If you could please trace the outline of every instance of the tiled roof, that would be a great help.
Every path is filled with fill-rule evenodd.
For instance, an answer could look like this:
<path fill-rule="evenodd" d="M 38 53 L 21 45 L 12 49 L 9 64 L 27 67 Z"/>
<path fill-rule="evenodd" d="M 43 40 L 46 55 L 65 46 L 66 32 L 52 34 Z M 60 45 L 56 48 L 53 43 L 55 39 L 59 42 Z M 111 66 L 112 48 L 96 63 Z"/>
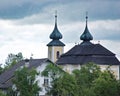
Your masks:
<path fill-rule="evenodd" d="M 70 50 L 66 53 L 65 52 L 64 56 L 71 55 L 109 55 L 107 56 L 111 55 L 115 55 L 113 53 L 101 45 L 99 44 L 92 44 L 92 43 L 88 45 L 83 45 L 79 44 L 81 45 L 76 45 Z"/>
<path fill-rule="evenodd" d="M 61 56 L 56 63 L 61 65 L 62 64 L 85 64 L 89 62 L 93 62 L 97 64 L 110 65 L 119 65 L 120 63 L 116 57 L 114 56 L 116 55 L 101 45 L 99 44 L 95 44 L 89 43 L 91 44 L 85 44 L 81 43 L 80 45 L 76 45 L 70 50 L 66 53 Z"/>
<path fill-rule="evenodd" d="M 20 68 L 20 67 L 25 65 L 25 60 L 21 61 L 20 62 L 16 64 L 12 67 L 4 72 L 0 75 L 0 88 L 4 88 L 3 89 L 10 87 L 12 85 L 11 78 L 15 77 L 14 76 L 14 71 L 15 73 L 16 69 Z M 30 59 L 29 62 L 29 68 L 28 66 L 29 69 L 38 67 L 39 66 L 45 62 L 52 62 L 50 61 L 46 58 L 44 59 Z"/>

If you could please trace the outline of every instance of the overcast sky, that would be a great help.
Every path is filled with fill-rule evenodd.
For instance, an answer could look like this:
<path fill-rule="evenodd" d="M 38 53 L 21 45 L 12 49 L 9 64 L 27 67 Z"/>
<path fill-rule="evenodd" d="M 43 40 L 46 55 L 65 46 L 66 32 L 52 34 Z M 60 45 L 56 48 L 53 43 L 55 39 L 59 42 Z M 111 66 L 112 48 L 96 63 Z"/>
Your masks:
<path fill-rule="evenodd" d="M 47 48 L 46 43 L 47 45 L 50 41 L 49 36 L 52 31 L 53 31 L 54 25 L 54 18 L 55 10 L 57 10 L 58 16 L 58 25 L 59 31 L 63 34 L 63 38 L 62 41 L 66 44 L 65 48 L 65 52 L 71 48 L 76 44 L 74 43 L 80 43 L 80 36 L 83 32 L 85 27 L 85 14 L 87 10 L 88 12 L 88 24 L 89 30 L 93 36 L 94 38 L 93 43 L 98 43 L 99 40 L 101 45 L 102 45 L 116 54 L 119 59 L 120 59 L 120 10 L 120 0 L 0 0 L 0 63 L 4 64 L 5 60 L 6 59 L 8 54 L 11 53 L 17 54 L 18 52 L 22 52 L 24 57 L 26 58 L 30 58 L 31 54 L 33 54 L 33 58 L 47 58 Z"/>

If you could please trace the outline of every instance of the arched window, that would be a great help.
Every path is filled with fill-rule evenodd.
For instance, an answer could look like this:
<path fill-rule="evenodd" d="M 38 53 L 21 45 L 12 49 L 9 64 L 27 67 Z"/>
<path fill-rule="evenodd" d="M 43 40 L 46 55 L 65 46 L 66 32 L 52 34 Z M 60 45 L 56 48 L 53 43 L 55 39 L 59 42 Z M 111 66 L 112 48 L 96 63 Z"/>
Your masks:
<path fill-rule="evenodd" d="M 61 52 L 57 51 L 56 56 L 57 60 L 60 56 L 60 53 Z"/>

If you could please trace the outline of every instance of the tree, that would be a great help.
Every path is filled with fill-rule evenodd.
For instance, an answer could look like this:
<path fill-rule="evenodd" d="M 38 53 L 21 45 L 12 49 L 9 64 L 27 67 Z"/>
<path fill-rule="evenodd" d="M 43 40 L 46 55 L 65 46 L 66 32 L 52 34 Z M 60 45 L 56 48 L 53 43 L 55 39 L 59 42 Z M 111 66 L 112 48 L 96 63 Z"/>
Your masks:
<path fill-rule="evenodd" d="M 118 83 L 115 77 L 111 72 L 112 71 L 106 70 L 105 71 L 101 73 L 101 74 L 93 83 L 93 87 L 92 88 L 95 94 L 95 96 L 119 96 L 119 92 L 120 94 L 118 87 Z"/>
<path fill-rule="evenodd" d="M 118 95 L 119 96 L 120 96 L 120 90 L 119 92 L 120 88 L 120 80 L 118 80 L 117 83 Z"/>
<path fill-rule="evenodd" d="M 0 96 L 6 96 L 1 90 L 0 91 Z"/>
<path fill-rule="evenodd" d="M 41 75 L 46 77 L 50 77 L 52 80 L 52 81 L 63 75 L 65 72 L 66 71 L 63 71 L 61 67 L 52 63 L 48 64 L 44 70 Z"/>
<path fill-rule="evenodd" d="M 52 78 L 51 85 L 51 87 L 48 92 L 49 95 L 58 96 L 68 96 L 66 95 L 75 96 L 90 96 L 94 95 L 91 89 L 92 83 L 95 79 L 99 77 L 99 73 L 101 72 L 99 67 L 96 65 L 92 63 L 88 63 L 90 64 L 87 64 L 83 66 L 82 66 L 80 70 L 75 70 L 74 69 L 73 74 L 70 74 L 63 71 L 59 66 L 52 64 L 51 64 L 47 66 L 46 67 L 44 71 L 42 72 L 44 76 L 48 76 L 48 77 Z M 92 95 L 89 95 L 90 94 Z"/>
<path fill-rule="evenodd" d="M 65 74 L 61 77 L 60 77 L 54 81 L 54 82 L 50 91 L 51 94 L 49 95 L 58 96 L 79 96 L 77 92 L 78 92 L 77 84 L 74 76 L 70 74 L 66 73 L 63 73 Z"/>
<path fill-rule="evenodd" d="M 80 70 L 74 70 L 73 73 L 75 75 L 77 82 L 79 92 L 79 96 L 89 96 L 91 95 L 90 94 L 92 94 L 91 96 L 92 96 L 94 95 L 91 89 L 92 84 L 95 79 L 99 77 L 99 75 L 101 72 L 100 67 L 93 63 L 87 63 L 89 64 L 82 65 Z M 89 94 L 89 95 L 87 94 L 89 93 Z"/>
<path fill-rule="evenodd" d="M 57 90 L 53 90 L 57 88 L 55 87 L 57 83 L 57 81 L 58 81 L 60 77 L 62 77 L 65 73 L 62 69 L 62 68 L 52 63 L 48 64 L 44 70 L 41 75 L 45 77 L 51 78 L 50 79 L 51 81 L 49 86 L 45 86 L 47 90 L 46 89 L 47 93 L 48 94 L 50 94 L 48 95 L 53 94 L 53 96 L 55 96 L 55 94 L 57 94 L 56 91 Z M 58 95 L 56 95 L 56 96 L 57 96 Z"/>
<path fill-rule="evenodd" d="M 0 64 L 0 74 L 3 72 L 3 68 L 1 66 L 3 64 Z"/>
<path fill-rule="evenodd" d="M 15 76 L 13 80 L 13 84 L 15 84 L 15 86 L 13 90 L 14 91 L 16 91 L 18 95 L 20 92 L 20 95 L 18 96 L 37 96 L 35 95 L 39 94 L 40 88 L 38 85 L 38 82 L 36 80 L 36 76 L 40 74 L 34 69 L 30 69 L 30 70 L 26 67 L 22 67 L 24 68 L 19 69 L 15 72 Z"/>
<path fill-rule="evenodd" d="M 48 76 L 48 77 L 52 78 L 52 80 L 50 88 L 48 91 L 48 94 L 54 96 L 120 96 L 120 91 L 119 93 L 120 87 L 120 81 L 116 80 L 116 79 L 109 67 L 104 71 L 101 71 L 100 67 L 93 63 L 87 63 L 89 64 L 82 65 L 80 70 L 75 70 L 71 73 L 73 74 L 69 74 L 65 72 L 61 71 L 61 67 L 60 69 L 59 66 L 52 64 L 53 65 L 48 65 L 44 71 L 43 70 L 44 76 Z M 48 75 L 45 75 L 46 74 Z"/>
<path fill-rule="evenodd" d="M 8 56 L 5 62 L 5 66 L 4 70 L 5 70 L 11 67 L 20 61 L 23 60 L 23 56 L 21 52 L 17 53 L 19 54 L 11 54 L 13 53 L 8 54 Z"/>

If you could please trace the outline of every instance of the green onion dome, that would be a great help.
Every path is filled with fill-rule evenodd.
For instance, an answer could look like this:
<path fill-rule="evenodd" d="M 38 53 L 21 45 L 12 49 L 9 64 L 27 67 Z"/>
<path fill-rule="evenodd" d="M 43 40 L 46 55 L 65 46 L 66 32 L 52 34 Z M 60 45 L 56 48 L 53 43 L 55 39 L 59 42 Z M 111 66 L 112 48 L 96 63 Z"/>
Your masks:
<path fill-rule="evenodd" d="M 93 40 L 93 37 L 89 31 L 87 25 L 87 21 L 88 17 L 86 15 L 86 25 L 85 29 L 83 33 L 80 37 L 80 39 L 84 41 L 88 41 Z"/>
<path fill-rule="evenodd" d="M 50 35 L 50 39 L 57 40 L 62 39 L 62 35 L 59 31 L 57 27 L 57 15 L 55 15 L 55 26 L 53 31 Z"/>

